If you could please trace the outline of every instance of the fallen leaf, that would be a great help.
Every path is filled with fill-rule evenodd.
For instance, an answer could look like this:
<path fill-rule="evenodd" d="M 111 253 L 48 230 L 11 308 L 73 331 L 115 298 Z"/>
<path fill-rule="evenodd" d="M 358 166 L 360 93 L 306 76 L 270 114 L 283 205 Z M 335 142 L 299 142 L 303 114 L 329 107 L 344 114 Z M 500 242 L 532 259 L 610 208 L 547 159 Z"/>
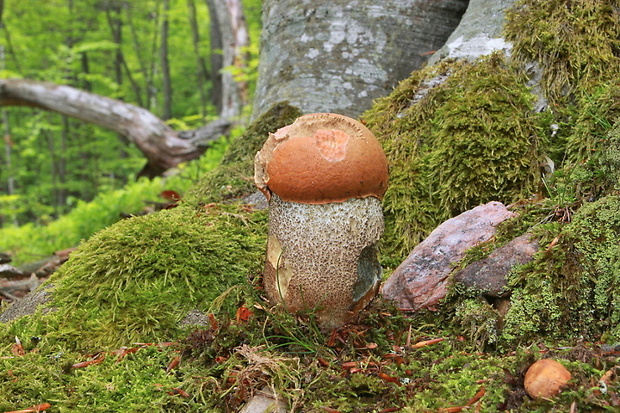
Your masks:
<path fill-rule="evenodd" d="M 399 378 L 391 376 L 382 372 L 378 372 L 378 377 L 387 382 L 395 383 L 397 384 L 401 384 Z"/>
<path fill-rule="evenodd" d="M 236 314 L 236 319 L 237 323 L 246 323 L 252 315 L 252 313 L 244 304 L 237 309 Z"/>
<path fill-rule="evenodd" d="M 175 356 L 169 364 L 166 369 L 166 373 L 169 373 L 179 365 L 181 358 L 180 356 Z"/>
<path fill-rule="evenodd" d="M 47 409 L 51 408 L 51 404 L 47 403 L 41 403 L 43 404 L 36 405 L 26 409 L 22 410 L 7 412 L 4 413 L 34 413 L 43 411 Z"/>
<path fill-rule="evenodd" d="M 16 356 L 23 356 L 26 354 L 25 350 L 22 345 L 21 342 L 17 336 L 15 338 L 16 343 L 12 345 L 12 349 L 11 350 L 13 355 Z"/>
<path fill-rule="evenodd" d="M 418 342 L 410 347 L 416 349 L 418 348 L 421 348 L 426 346 L 438 343 L 445 340 L 445 338 L 436 338 L 438 339 L 432 339 Z"/>

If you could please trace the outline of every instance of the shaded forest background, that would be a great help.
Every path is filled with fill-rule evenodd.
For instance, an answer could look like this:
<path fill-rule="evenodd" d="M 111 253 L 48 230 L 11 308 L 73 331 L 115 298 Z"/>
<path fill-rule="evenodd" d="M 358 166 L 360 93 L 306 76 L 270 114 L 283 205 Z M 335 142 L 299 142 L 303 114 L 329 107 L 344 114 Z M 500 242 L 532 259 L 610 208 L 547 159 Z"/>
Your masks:
<path fill-rule="evenodd" d="M 261 5 L 260 0 L 243 0 L 243 7 L 250 43 L 243 49 L 243 64 L 217 69 L 222 53 L 217 44 L 211 44 L 212 28 L 208 6 L 217 2 L 196 0 L 74 0 L 28 1 L 7 0 L 0 2 L 0 78 L 24 78 L 68 85 L 93 93 L 121 100 L 147 109 L 177 130 L 197 128 L 218 117 L 222 112 L 218 105 L 217 77 L 225 70 L 247 85 L 247 100 L 255 87 Z M 6 243 L 13 233 L 6 230 L 25 224 L 47 224 L 98 196 L 119 207 L 136 208 L 141 197 L 154 196 L 161 187 L 161 182 L 133 184 L 145 161 L 138 149 L 116 134 L 103 128 L 51 112 L 29 108 L 5 107 L 0 112 L 2 143 L 0 162 L 0 223 L 5 230 L 0 236 Z M 225 143 L 220 143 L 202 166 L 214 164 Z M 134 195 L 109 195 L 129 183 L 134 187 Z M 202 172 L 199 165 L 188 175 L 196 177 Z M 82 213 L 96 221 L 91 211 Z M 137 197 L 130 202 L 118 198 Z M 88 230 L 76 236 L 87 236 Z M 104 219 L 102 225 L 110 224 Z"/>

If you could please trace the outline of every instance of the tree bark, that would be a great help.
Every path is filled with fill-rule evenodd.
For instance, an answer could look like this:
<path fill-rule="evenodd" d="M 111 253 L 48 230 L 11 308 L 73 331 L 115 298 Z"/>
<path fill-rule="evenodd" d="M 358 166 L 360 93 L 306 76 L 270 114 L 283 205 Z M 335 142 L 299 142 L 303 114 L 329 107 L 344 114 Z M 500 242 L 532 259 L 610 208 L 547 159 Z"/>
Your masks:
<path fill-rule="evenodd" d="M 195 55 L 196 65 L 196 80 L 199 91 L 201 104 L 201 114 L 204 119 L 207 115 L 207 98 L 205 88 L 205 82 L 208 78 L 208 74 L 205 62 L 200 52 L 200 34 L 196 14 L 196 6 L 194 0 L 187 0 L 188 18 L 192 34 L 192 43 Z"/>
<path fill-rule="evenodd" d="M 247 87 L 246 82 L 235 80 L 232 74 L 222 69 L 233 66 L 241 67 L 245 66 L 244 49 L 250 43 L 241 0 L 206 0 L 211 23 L 212 59 L 213 92 L 216 99 L 215 104 L 218 109 L 219 116 L 226 118 L 233 118 L 240 115 L 243 106 L 247 103 L 245 98 Z M 221 49 L 221 60 L 218 56 L 217 48 Z"/>
<path fill-rule="evenodd" d="M 112 40 L 117 46 L 113 63 L 116 83 L 120 86 L 123 82 L 122 71 L 122 63 L 123 59 L 122 50 L 122 32 L 121 5 L 119 1 L 106 1 L 104 4 L 107 21 L 112 35 Z"/>
<path fill-rule="evenodd" d="M 421 67 L 433 52 L 441 47 L 458 24 L 469 0 L 372 0 L 344 1 L 321 0 L 264 0 L 263 5 L 263 25 L 259 77 L 253 111 L 255 119 L 276 102 L 287 101 L 305 112 L 335 112 L 354 117 L 369 109 L 374 99 L 388 94 L 399 81 L 409 76 L 412 71 Z"/>
<path fill-rule="evenodd" d="M 209 129 L 208 126 L 191 131 L 176 132 L 161 120 L 145 109 L 117 100 L 86 92 L 67 86 L 21 79 L 0 79 L 0 106 L 26 106 L 44 109 L 99 125 L 116 132 L 136 145 L 149 161 L 140 175 L 151 177 L 158 175 L 182 162 L 198 158 L 206 149 L 210 141 L 214 140 L 227 133 L 232 123 L 226 120 L 220 120 L 216 128 Z"/>
<path fill-rule="evenodd" d="M 141 107 L 150 108 L 154 98 L 154 89 L 152 82 L 152 71 L 147 68 L 149 65 L 144 55 L 144 47 L 138 36 L 138 31 L 134 24 L 132 7 L 128 7 L 126 10 L 127 14 L 127 23 L 129 27 L 133 46 L 133 51 L 137 59 L 139 71 L 143 78 L 145 94 L 144 99 L 144 104 L 142 97 L 138 98 L 136 101 Z"/>
<path fill-rule="evenodd" d="M 172 89 L 169 64 L 168 42 L 169 22 L 169 15 L 170 9 L 169 0 L 163 0 L 163 16 L 161 32 L 161 39 L 160 52 L 163 88 L 163 99 L 162 116 L 165 121 L 172 117 Z"/>
<path fill-rule="evenodd" d="M 502 33 L 505 19 L 505 13 L 517 0 L 496 0 L 492 1 L 482 0 L 470 0 L 469 5 L 459 24 L 450 36 L 443 47 L 429 59 L 429 64 L 434 64 L 445 58 L 473 60 L 481 56 L 490 54 L 495 51 L 501 50 L 508 52 L 512 46 L 503 37 Z"/>

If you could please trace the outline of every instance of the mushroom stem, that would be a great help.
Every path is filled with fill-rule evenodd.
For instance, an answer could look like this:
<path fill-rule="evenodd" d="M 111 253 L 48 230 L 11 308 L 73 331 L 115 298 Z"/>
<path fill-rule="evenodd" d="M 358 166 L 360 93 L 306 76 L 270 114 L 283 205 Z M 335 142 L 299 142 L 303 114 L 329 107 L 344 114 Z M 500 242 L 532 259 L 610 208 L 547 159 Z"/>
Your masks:
<path fill-rule="evenodd" d="M 365 126 L 353 119 L 335 114 L 323 113 L 302 116 L 293 123 L 271 134 L 256 156 L 255 167 L 255 180 L 257 187 L 268 197 L 270 206 L 268 243 L 263 285 L 271 302 L 283 304 L 288 311 L 295 312 L 315 309 L 319 325 L 325 329 L 339 327 L 370 302 L 378 290 L 382 272 L 378 257 L 378 242 L 384 229 L 381 199 L 387 189 L 388 177 L 387 160 L 379 142 Z"/>
<path fill-rule="evenodd" d="M 332 328 L 344 324 L 356 310 L 363 308 L 376 294 L 383 271 L 377 257 L 378 242 L 383 232 L 383 219 L 381 201 L 373 197 L 351 199 L 341 203 L 317 204 L 304 204 L 284 201 L 274 194 L 270 201 L 268 246 L 264 277 L 264 284 L 269 301 L 283 304 L 288 311 L 294 312 L 315 309 L 320 325 L 325 328 Z"/>

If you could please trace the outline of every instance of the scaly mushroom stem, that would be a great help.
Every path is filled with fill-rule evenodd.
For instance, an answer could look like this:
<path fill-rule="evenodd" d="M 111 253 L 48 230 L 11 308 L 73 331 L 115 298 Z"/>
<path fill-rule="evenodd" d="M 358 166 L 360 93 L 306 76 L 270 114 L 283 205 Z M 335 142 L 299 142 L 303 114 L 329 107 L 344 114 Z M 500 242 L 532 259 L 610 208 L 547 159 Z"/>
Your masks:
<path fill-rule="evenodd" d="M 291 313 L 315 308 L 319 324 L 324 328 L 335 328 L 345 323 L 358 311 L 367 305 L 377 292 L 382 272 L 378 259 L 378 242 L 384 229 L 381 199 L 387 189 L 388 175 L 387 161 L 381 146 L 372 133 L 361 123 L 341 115 L 325 113 L 305 115 L 270 136 L 255 157 L 255 183 L 270 201 L 270 221 L 264 284 L 270 301 L 283 304 Z"/>

